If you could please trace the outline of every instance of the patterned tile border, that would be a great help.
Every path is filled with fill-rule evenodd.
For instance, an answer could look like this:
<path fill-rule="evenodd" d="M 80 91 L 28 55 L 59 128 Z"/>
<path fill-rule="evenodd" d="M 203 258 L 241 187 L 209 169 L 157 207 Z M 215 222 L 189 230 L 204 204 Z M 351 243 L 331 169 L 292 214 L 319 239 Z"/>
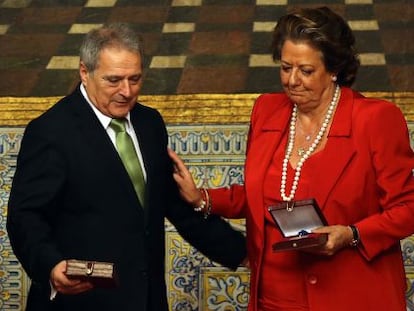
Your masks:
<path fill-rule="evenodd" d="M 233 272 L 223 268 L 206 258 L 179 236 L 174 227 L 166 220 L 166 278 L 170 310 L 204 311 L 213 310 L 241 311 L 247 308 L 249 280 L 249 271 L 244 268 L 240 268 Z M 216 124 L 184 125 L 168 125 L 169 139 L 169 144 L 178 151 L 189 167 L 197 185 L 204 185 L 208 187 L 221 187 L 229 184 L 242 182 L 244 156 L 248 128 L 248 124 Z M 9 244 L 5 227 L 6 210 L 11 181 L 15 165 L 16 156 L 19 149 L 24 127 L 0 127 L 0 263 L 0 310 L 24 310 L 24 305 L 30 281 L 15 258 Z M 400 242 L 406 271 L 407 289 L 406 295 L 409 311 L 414 311 L 414 237 L 410 237 Z M 232 226 L 241 231 L 245 231 L 245 220 L 231 220 Z M 414 121 L 407 123 L 414 143 Z"/>

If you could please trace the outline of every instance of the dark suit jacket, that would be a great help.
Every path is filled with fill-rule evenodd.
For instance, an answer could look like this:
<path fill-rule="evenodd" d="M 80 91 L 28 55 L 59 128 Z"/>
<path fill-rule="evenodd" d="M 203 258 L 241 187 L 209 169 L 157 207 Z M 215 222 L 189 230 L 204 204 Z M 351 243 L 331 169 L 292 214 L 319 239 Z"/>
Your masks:
<path fill-rule="evenodd" d="M 164 123 L 159 113 L 154 109 L 137 104 L 131 112 L 131 120 L 139 141 L 147 174 L 146 200 L 144 208 L 141 207 L 127 173 L 107 133 L 77 88 L 72 94 L 64 98 L 41 116 L 28 124 L 22 141 L 9 202 L 7 229 L 14 252 L 32 281 L 27 310 L 135 310 L 167 311 L 164 265 L 165 245 L 164 217 L 168 218 L 181 234 L 200 251 L 215 261 L 235 269 L 245 255 L 244 237 L 219 218 L 212 217 L 206 220 L 179 199 L 177 189 L 172 176 L 172 165 L 167 153 L 168 138 Z M 49 279 L 51 269 L 62 260 L 71 258 L 114 262 L 118 270 L 120 285 L 117 289 L 96 289 L 80 295 L 68 296 L 58 294 L 54 301 L 49 301 L 50 290 Z"/>

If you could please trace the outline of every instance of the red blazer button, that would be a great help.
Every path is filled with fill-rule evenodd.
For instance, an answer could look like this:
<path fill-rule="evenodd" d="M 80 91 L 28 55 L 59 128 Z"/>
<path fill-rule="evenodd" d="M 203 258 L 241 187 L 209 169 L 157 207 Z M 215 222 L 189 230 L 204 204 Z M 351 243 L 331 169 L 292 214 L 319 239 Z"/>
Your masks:
<path fill-rule="evenodd" d="M 316 284 L 318 280 L 316 276 L 314 275 L 309 275 L 308 278 L 308 283 L 312 285 Z"/>

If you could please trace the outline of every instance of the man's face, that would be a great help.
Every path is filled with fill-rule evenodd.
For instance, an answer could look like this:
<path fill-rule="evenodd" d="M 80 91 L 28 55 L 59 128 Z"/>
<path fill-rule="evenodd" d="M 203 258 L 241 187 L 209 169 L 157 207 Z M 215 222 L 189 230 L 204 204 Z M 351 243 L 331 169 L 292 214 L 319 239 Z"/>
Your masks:
<path fill-rule="evenodd" d="M 99 111 L 112 118 L 118 118 L 125 117 L 129 111 L 133 108 L 136 103 L 142 84 L 142 69 L 141 56 L 126 49 L 122 49 L 115 47 L 103 49 L 99 55 L 97 66 L 94 72 L 89 72 L 83 63 L 80 64 L 80 75 L 82 82 L 86 89 L 89 98 Z"/>

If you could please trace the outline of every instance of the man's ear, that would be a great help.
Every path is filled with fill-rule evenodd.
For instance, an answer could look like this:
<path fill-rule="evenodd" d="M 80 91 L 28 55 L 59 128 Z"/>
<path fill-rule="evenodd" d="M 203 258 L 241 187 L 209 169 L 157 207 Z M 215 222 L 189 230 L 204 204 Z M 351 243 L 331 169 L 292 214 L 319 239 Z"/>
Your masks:
<path fill-rule="evenodd" d="M 83 85 L 86 86 L 88 78 L 89 73 L 87 68 L 83 62 L 81 60 L 79 67 L 79 72 L 80 78 L 82 82 Z"/>

